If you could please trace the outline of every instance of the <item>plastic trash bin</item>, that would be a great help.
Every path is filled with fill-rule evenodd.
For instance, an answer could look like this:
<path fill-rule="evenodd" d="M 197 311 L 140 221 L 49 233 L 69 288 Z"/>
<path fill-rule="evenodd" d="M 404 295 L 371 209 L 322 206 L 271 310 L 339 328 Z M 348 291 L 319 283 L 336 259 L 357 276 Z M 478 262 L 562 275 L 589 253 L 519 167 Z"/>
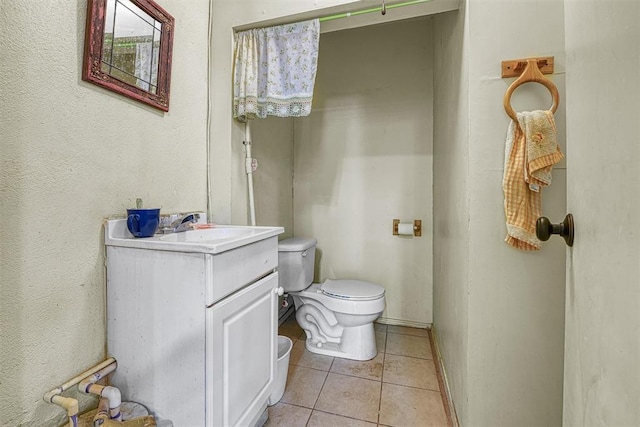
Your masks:
<path fill-rule="evenodd" d="M 290 354 L 292 347 L 292 342 L 287 336 L 278 336 L 278 356 L 276 368 L 276 376 L 274 388 L 269 398 L 268 403 L 269 406 L 276 405 L 282 397 L 284 393 L 287 379 Z"/>

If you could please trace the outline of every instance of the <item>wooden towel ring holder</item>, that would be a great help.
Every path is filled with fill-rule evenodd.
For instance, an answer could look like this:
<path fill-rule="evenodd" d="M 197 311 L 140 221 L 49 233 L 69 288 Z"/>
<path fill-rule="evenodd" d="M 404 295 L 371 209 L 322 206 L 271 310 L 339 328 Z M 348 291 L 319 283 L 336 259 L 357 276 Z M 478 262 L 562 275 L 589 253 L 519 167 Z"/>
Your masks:
<path fill-rule="evenodd" d="M 559 103 L 559 93 L 557 88 L 552 81 L 545 77 L 538 67 L 537 59 L 527 59 L 527 64 L 521 75 L 510 85 L 505 94 L 504 99 L 504 107 L 507 114 L 511 119 L 518 123 L 517 115 L 511 106 L 510 102 L 512 94 L 516 88 L 525 83 L 534 82 L 542 84 L 550 91 L 553 103 L 549 109 L 553 114 L 557 110 Z"/>

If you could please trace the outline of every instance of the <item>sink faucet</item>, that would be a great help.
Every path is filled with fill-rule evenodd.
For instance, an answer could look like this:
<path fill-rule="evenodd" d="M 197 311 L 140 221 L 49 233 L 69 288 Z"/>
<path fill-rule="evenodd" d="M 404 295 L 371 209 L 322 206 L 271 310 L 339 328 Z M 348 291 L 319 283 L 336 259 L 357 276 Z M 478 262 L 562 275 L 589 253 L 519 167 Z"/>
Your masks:
<path fill-rule="evenodd" d="M 200 215 L 196 213 L 189 213 L 180 217 L 171 223 L 171 225 L 167 227 L 164 227 L 160 230 L 164 233 L 174 233 L 183 232 L 192 229 L 192 225 L 198 222 Z"/>

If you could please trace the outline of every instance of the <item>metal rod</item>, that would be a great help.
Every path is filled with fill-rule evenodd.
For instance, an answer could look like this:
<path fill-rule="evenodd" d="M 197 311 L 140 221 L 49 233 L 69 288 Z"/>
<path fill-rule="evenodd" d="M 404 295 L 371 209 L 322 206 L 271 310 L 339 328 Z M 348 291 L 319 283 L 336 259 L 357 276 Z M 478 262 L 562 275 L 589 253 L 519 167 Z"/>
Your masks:
<path fill-rule="evenodd" d="M 381 6 L 373 8 L 361 10 L 352 12 L 347 12 L 328 16 L 319 18 L 319 22 L 325 22 L 364 14 L 376 12 L 381 12 L 383 8 Z M 393 4 L 389 4 L 385 6 L 386 10 L 428 2 L 433 0 L 412 0 L 410 1 Z"/>

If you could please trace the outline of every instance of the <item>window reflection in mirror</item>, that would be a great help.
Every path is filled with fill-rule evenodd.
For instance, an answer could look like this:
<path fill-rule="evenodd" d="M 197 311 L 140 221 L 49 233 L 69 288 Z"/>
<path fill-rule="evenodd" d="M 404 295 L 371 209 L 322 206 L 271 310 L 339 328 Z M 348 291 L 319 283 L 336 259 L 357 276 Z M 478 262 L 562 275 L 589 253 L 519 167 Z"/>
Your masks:
<path fill-rule="evenodd" d="M 85 35 L 85 51 L 82 72 L 82 79 L 135 100 L 145 103 L 166 112 L 169 108 L 172 53 L 175 22 L 173 17 L 152 0 L 87 0 L 87 25 Z"/>
<path fill-rule="evenodd" d="M 108 0 L 105 18 L 104 36 L 101 68 L 104 72 L 129 84 L 152 93 L 157 94 L 158 62 L 160 50 L 160 39 L 162 28 L 162 24 L 128 0 Z"/>

